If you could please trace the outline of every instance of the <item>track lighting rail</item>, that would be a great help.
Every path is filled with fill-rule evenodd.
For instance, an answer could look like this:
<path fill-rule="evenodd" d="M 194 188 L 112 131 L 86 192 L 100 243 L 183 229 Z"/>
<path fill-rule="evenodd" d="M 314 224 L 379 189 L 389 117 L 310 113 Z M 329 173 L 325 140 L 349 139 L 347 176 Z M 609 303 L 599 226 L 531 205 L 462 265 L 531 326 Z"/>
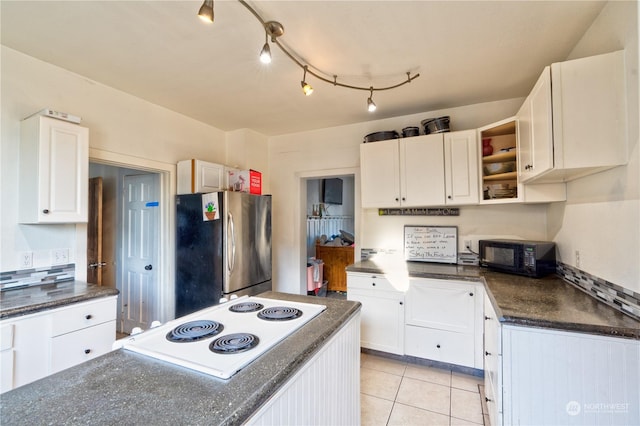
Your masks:
<path fill-rule="evenodd" d="M 271 41 L 278 46 L 283 53 L 284 53 L 301 68 L 318 79 L 330 84 L 355 90 L 374 91 L 381 91 L 393 89 L 404 85 L 419 77 L 419 73 L 412 76 L 410 72 L 406 72 L 407 79 L 397 84 L 384 87 L 371 87 L 359 86 L 342 83 L 337 81 L 337 75 L 333 75 L 333 80 L 326 78 L 308 67 L 315 68 L 310 64 L 304 64 L 283 45 L 277 38 L 284 33 L 283 27 L 279 23 L 271 21 L 265 22 L 261 16 L 244 0 L 237 0 L 241 4 L 251 12 L 255 18 L 259 21 L 271 38 Z M 275 27 L 279 29 L 276 33 L 272 33 Z"/>
<path fill-rule="evenodd" d="M 306 78 L 307 73 L 324 82 L 337 86 L 355 90 L 369 91 L 370 94 L 367 100 L 367 108 L 369 112 L 375 111 L 376 105 L 373 101 L 373 92 L 394 89 L 409 83 L 420 76 L 419 72 L 412 76 L 410 71 L 406 73 L 407 78 L 399 83 L 392 85 L 383 87 L 365 86 L 359 86 L 338 82 L 338 76 L 334 74 L 332 80 L 311 69 L 315 67 L 308 63 L 304 63 L 293 51 L 285 47 L 277 38 L 284 34 L 284 28 L 282 24 L 276 21 L 265 21 L 245 0 L 238 0 L 260 23 L 263 27 L 265 31 L 265 43 L 260 54 L 260 60 L 265 64 L 271 62 L 271 53 L 269 45 L 269 37 L 273 44 L 277 45 L 283 53 L 303 70 L 303 79 L 301 83 L 304 94 L 308 96 L 313 92 L 313 88 L 307 83 Z M 213 6 L 213 0 L 205 0 L 198 14 L 202 19 L 208 22 L 213 22 L 214 17 Z"/>

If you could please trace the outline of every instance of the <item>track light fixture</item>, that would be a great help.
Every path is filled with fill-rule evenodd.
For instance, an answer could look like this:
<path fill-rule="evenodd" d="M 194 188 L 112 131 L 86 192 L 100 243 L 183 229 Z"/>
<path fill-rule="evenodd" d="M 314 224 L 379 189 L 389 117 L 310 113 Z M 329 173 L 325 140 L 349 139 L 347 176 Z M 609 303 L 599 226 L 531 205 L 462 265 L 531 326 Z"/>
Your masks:
<path fill-rule="evenodd" d="M 318 69 L 307 63 L 305 64 L 299 55 L 279 42 L 278 38 L 284 34 L 284 29 L 283 25 L 275 21 L 269 21 L 265 22 L 259 14 L 244 0 L 237 1 L 252 13 L 257 20 L 261 23 L 265 30 L 265 43 L 260 54 L 260 61 L 266 64 L 271 63 L 271 52 L 269 44 L 269 37 L 271 38 L 271 42 L 278 46 L 283 53 L 297 65 L 303 69 L 304 73 L 303 79 L 301 83 L 304 94 L 308 96 L 313 92 L 313 88 L 306 82 L 306 76 L 307 72 L 322 81 L 337 86 L 357 90 L 369 91 L 370 95 L 367 100 L 367 108 L 369 112 L 375 111 L 377 107 L 373 100 L 373 92 L 393 89 L 405 85 L 421 75 L 419 74 L 411 75 L 411 72 L 406 72 L 407 78 L 399 83 L 394 85 L 383 87 L 376 87 L 372 86 L 366 87 L 346 84 L 337 81 L 337 75 L 333 75 L 333 79 L 326 78 L 318 72 L 314 72 L 311 68 Z M 198 14 L 203 19 L 213 23 L 213 0 L 205 0 Z"/>
<path fill-rule="evenodd" d="M 302 89 L 304 94 L 307 96 L 311 95 L 313 92 L 313 88 L 306 81 L 306 75 L 308 67 L 306 65 L 302 68 L 304 68 L 304 72 L 303 79 L 301 82 Z"/>
<path fill-rule="evenodd" d="M 203 4 L 200 8 L 198 14 L 199 17 L 205 22 L 209 23 L 213 23 L 214 19 L 213 2 L 213 0 L 205 0 Z"/>
<path fill-rule="evenodd" d="M 372 98 L 373 96 L 373 87 L 370 87 L 370 96 L 367 100 L 367 108 L 368 112 L 374 112 L 377 108 L 376 104 L 374 103 Z"/>
<path fill-rule="evenodd" d="M 260 60 L 263 64 L 267 64 L 271 63 L 272 58 L 271 57 L 271 52 L 270 47 L 268 43 L 268 34 L 265 30 L 265 43 L 261 51 L 260 56 Z"/>

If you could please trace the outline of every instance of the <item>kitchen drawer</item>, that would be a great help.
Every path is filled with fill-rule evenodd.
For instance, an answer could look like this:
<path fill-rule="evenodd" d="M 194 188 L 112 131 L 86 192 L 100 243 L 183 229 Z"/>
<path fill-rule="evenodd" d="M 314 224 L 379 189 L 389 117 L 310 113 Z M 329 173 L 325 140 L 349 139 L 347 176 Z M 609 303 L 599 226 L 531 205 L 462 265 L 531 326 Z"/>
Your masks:
<path fill-rule="evenodd" d="M 474 333 L 476 322 L 476 305 L 482 303 L 482 297 L 481 290 L 474 284 L 466 282 L 460 282 L 447 280 L 419 279 L 411 278 L 407 294 L 406 323 L 413 326 L 465 333 Z M 480 328 L 479 333 L 483 333 Z"/>
<path fill-rule="evenodd" d="M 349 273 L 347 277 L 347 285 L 348 289 L 356 289 L 377 290 L 402 292 L 404 290 L 398 285 L 394 286 L 392 282 L 383 275 L 375 274 L 359 274 Z"/>
<path fill-rule="evenodd" d="M 57 336 L 77 330 L 115 320 L 116 316 L 116 296 L 103 298 L 93 301 L 75 304 L 52 312 L 52 336 Z"/>
<path fill-rule="evenodd" d="M 62 335 L 51 339 L 51 374 L 81 363 L 99 356 L 111 351 L 115 338 L 116 332 L 115 319 L 98 325 Z"/>
<path fill-rule="evenodd" d="M 4 324 L 0 326 L 0 351 L 5 351 L 3 350 L 11 349 L 13 346 L 14 324 Z"/>
<path fill-rule="evenodd" d="M 407 355 L 469 367 L 474 367 L 474 337 L 473 333 L 459 333 L 405 325 L 405 353 Z"/>
<path fill-rule="evenodd" d="M 14 377 L 14 361 L 15 351 L 12 349 L 8 349 L 0 351 L 0 393 L 13 389 Z"/>

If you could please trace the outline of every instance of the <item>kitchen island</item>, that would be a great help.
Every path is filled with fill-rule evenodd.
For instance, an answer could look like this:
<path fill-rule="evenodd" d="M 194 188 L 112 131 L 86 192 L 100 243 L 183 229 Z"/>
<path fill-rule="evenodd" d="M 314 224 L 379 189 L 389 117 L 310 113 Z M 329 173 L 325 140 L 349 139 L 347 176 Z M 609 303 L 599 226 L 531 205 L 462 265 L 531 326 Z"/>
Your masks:
<path fill-rule="evenodd" d="M 268 292 L 259 296 L 280 300 L 327 305 L 326 310 L 229 379 L 224 380 L 121 349 L 1 395 L 0 418 L 8 424 L 187 424 L 232 425 L 255 421 L 264 406 L 275 399 L 279 391 L 287 387 L 291 378 L 301 372 L 348 323 L 359 320 L 360 304 L 351 301 Z M 351 392 L 357 395 L 356 408 L 359 417 L 359 371 L 351 372 L 355 379 Z M 323 403 L 326 408 L 337 393 L 327 388 Z M 358 339 L 355 335 L 354 349 L 352 356 L 359 357 Z M 321 378 L 327 375 L 328 371 L 311 371 Z"/>

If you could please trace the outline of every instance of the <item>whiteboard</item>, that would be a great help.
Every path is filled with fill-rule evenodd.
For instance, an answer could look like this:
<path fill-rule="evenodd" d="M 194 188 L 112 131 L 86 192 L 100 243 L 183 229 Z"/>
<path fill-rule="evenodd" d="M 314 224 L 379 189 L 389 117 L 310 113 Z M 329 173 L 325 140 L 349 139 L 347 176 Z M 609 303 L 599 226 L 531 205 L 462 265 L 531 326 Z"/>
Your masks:
<path fill-rule="evenodd" d="M 421 226 L 405 225 L 404 230 L 404 249 L 405 259 L 411 261 L 446 263 L 457 263 L 457 226 Z"/>

